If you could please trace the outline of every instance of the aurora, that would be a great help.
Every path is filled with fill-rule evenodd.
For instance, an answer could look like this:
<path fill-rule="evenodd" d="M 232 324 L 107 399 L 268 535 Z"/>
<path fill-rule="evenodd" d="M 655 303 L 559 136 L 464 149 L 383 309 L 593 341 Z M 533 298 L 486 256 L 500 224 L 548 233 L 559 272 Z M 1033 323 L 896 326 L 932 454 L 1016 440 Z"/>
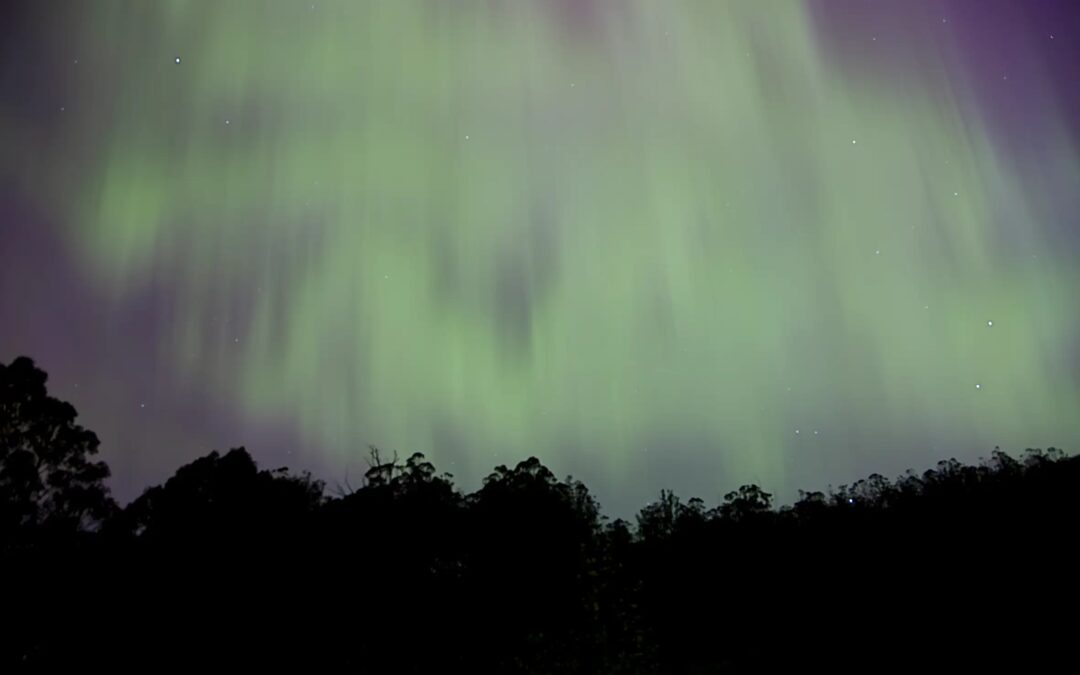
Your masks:
<path fill-rule="evenodd" d="M 362 473 L 369 446 L 424 454 L 464 485 L 475 485 L 494 466 L 536 454 L 555 471 L 584 479 L 616 514 L 668 487 L 709 498 L 752 480 L 784 497 L 874 471 L 891 474 L 952 455 L 971 460 L 999 447 L 1076 446 L 1080 436 L 1080 374 L 1077 370 L 1080 273 L 1077 124 L 1059 62 L 1076 57 L 1076 13 L 1026 12 L 1020 3 L 995 2 L 983 21 L 959 0 L 844 13 L 856 3 L 583 1 L 463 2 L 376 0 L 365 2 L 94 2 L 14 10 L 23 38 L 5 43 L 0 134 L 4 240 L 0 289 L 1 359 L 33 353 L 101 437 L 121 495 L 130 494 L 210 447 L 247 444 L 259 458 L 309 468 L 332 482 Z M 991 44 L 995 20 L 1018 25 L 1006 47 Z M 64 283 L 36 282 L 49 263 L 66 269 Z M 1008 107 L 1018 98 L 1038 113 L 1037 124 Z"/>

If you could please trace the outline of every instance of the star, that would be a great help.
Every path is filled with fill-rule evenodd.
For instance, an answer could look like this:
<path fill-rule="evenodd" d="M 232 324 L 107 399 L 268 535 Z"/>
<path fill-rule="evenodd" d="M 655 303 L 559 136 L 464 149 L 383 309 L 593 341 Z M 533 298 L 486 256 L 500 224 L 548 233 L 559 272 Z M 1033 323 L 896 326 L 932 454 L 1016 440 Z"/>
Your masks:
<path fill-rule="evenodd" d="M 856 139 L 852 139 L 852 143 L 853 145 L 857 143 L 857 140 Z"/>
<path fill-rule="evenodd" d="M 993 321 L 991 320 L 990 319 L 987 323 L 988 326 L 991 327 L 993 326 Z"/>
<path fill-rule="evenodd" d="M 176 58 L 175 56 L 175 62 L 176 64 L 180 64 L 181 62 L 181 57 L 177 56 Z"/>
<path fill-rule="evenodd" d="M 981 384 L 976 384 L 975 387 L 977 390 L 981 390 Z"/>
<path fill-rule="evenodd" d="M 800 434 L 800 430 L 799 429 L 795 429 L 795 433 L 796 435 Z"/>
<path fill-rule="evenodd" d="M 465 140 L 469 140 L 470 138 L 470 136 L 469 135 L 465 135 Z"/>
<path fill-rule="evenodd" d="M 880 250 L 878 249 L 879 250 L 875 250 L 875 255 L 880 255 Z"/>
<path fill-rule="evenodd" d="M 145 408 L 145 403 L 140 403 L 140 408 Z"/>
<path fill-rule="evenodd" d="M 228 119 L 226 119 L 225 122 L 226 125 L 229 125 L 230 124 L 230 120 Z"/>

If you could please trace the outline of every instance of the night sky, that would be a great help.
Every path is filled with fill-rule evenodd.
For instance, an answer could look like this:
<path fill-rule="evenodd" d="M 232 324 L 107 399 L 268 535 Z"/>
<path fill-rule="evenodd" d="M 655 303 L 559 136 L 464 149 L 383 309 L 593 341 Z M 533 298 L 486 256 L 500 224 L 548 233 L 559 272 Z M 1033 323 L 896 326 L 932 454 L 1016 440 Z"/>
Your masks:
<path fill-rule="evenodd" d="M 878 472 L 891 476 L 953 456 L 971 462 L 995 449 L 1080 445 L 1080 3 L 1069 0 L 740 1 L 566 0 L 216 2 L 4 2 L 0 22 L 0 362 L 26 353 L 50 374 L 51 393 L 75 404 L 83 424 L 98 432 L 116 496 L 124 502 L 209 449 L 246 445 L 263 466 L 308 469 L 331 484 L 359 481 L 371 443 L 404 456 L 419 450 L 469 490 L 495 465 L 536 455 L 558 475 L 572 474 L 591 487 L 611 514 L 626 515 L 666 488 L 713 503 L 726 491 L 753 480 L 789 502 L 798 488 L 822 489 Z"/>

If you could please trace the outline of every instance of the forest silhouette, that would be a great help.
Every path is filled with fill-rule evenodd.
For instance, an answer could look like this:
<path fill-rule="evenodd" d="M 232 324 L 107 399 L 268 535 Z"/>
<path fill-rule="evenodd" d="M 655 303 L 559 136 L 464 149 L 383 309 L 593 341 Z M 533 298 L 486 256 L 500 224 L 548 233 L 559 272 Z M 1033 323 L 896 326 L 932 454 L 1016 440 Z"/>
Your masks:
<path fill-rule="evenodd" d="M 1025 451 L 1019 460 L 999 450 L 975 466 L 952 460 L 890 480 L 878 474 L 826 492 L 802 492 L 794 504 L 778 508 L 758 485 L 733 490 L 715 507 L 665 491 L 638 512 L 635 523 L 606 519 L 584 483 L 559 479 L 534 456 L 512 467 L 497 466 L 474 493 L 464 493 L 419 453 L 401 460 L 372 449 L 363 485 L 331 494 L 309 474 L 260 469 L 243 447 L 200 457 L 123 508 L 114 503 L 105 484 L 109 468 L 95 458 L 99 439 L 76 423 L 75 408 L 47 395 L 45 374 L 26 356 L 0 368 L 0 671 L 87 668 L 270 668 L 371 673 L 707 673 L 759 671 L 858 672 L 992 668 L 1038 672 L 1076 669 L 1078 518 L 1080 514 L 1080 460 L 1055 449 Z"/>

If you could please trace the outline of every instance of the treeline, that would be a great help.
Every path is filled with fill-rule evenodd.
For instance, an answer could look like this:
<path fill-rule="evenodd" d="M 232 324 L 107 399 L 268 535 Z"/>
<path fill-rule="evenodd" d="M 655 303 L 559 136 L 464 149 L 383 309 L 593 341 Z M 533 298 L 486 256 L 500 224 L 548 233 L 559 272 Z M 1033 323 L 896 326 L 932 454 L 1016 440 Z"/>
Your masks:
<path fill-rule="evenodd" d="M 714 507 L 664 491 L 631 522 L 606 520 L 585 484 L 557 478 L 535 458 L 493 470 L 476 492 L 463 493 L 419 453 L 402 461 L 373 452 L 363 485 L 331 496 L 308 474 L 261 470 L 243 448 L 199 458 L 122 509 L 112 502 L 104 485 L 108 468 L 93 459 L 98 439 L 75 423 L 75 409 L 46 395 L 44 373 L 22 357 L 0 371 L 0 669 L 140 668 L 266 668 L 383 673 L 708 673 L 758 670 L 855 671 L 1009 668 L 1074 671 L 1077 618 L 1075 567 L 1080 506 L 1080 461 L 1057 450 L 1028 450 L 1019 460 L 999 451 L 974 467 L 951 460 L 892 481 L 878 475 L 832 491 L 802 493 L 795 504 L 776 509 L 769 494 L 750 484 L 730 493 Z"/>

